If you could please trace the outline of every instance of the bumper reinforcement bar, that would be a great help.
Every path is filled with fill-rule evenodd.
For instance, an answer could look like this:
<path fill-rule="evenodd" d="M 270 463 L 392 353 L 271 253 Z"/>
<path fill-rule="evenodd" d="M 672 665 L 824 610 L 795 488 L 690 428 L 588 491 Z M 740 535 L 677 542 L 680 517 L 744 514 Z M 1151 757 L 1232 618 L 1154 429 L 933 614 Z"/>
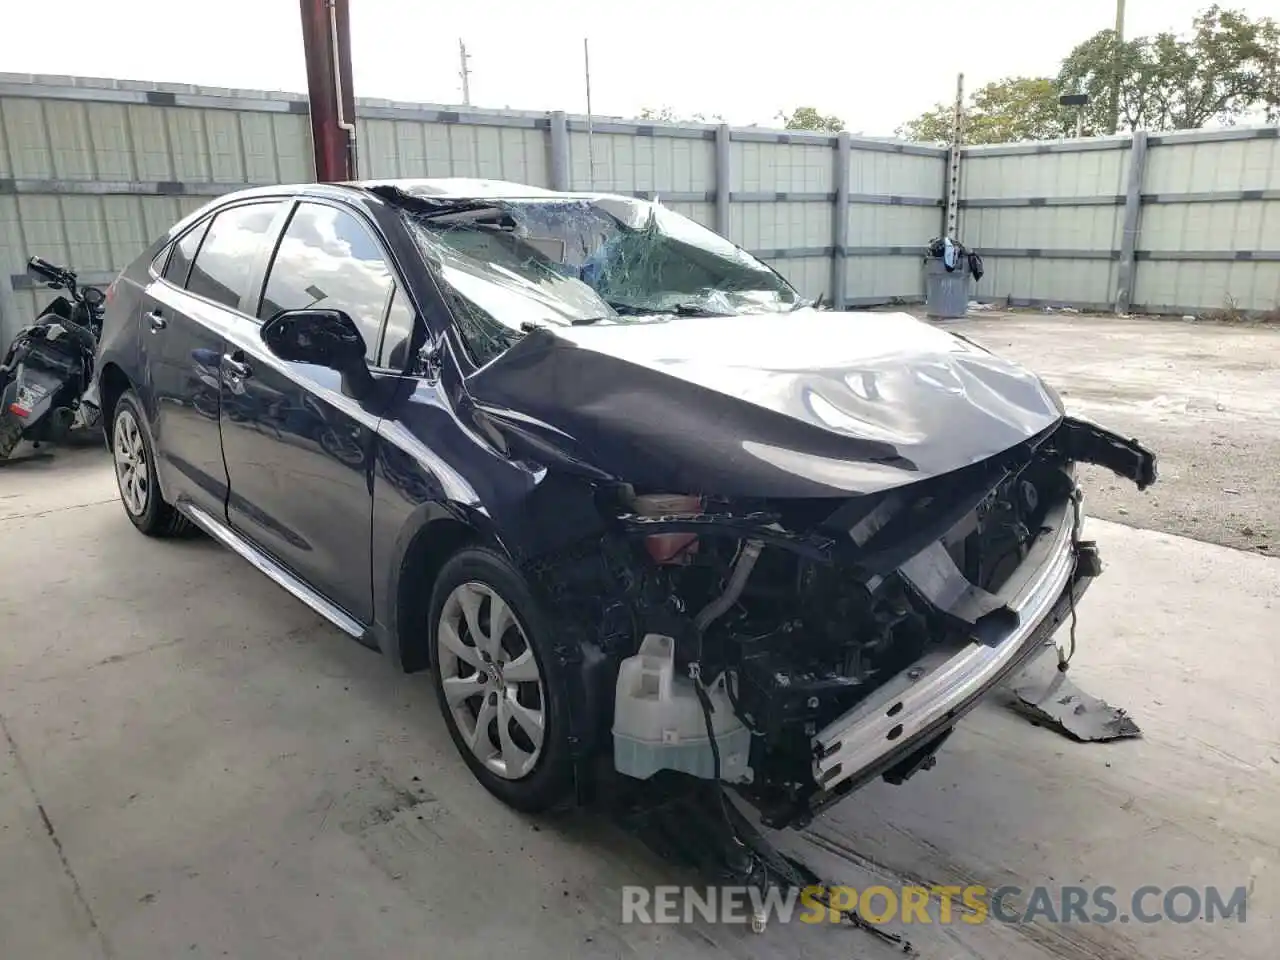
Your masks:
<path fill-rule="evenodd" d="M 813 777 L 822 790 L 829 790 L 902 751 L 913 742 L 935 732 L 939 725 L 993 686 L 1042 641 L 1038 629 L 1071 582 L 1076 560 L 1073 504 L 1069 500 L 1051 510 L 1045 521 L 1046 530 L 1033 544 L 1025 559 L 996 594 L 1018 617 L 997 644 L 972 643 L 950 657 L 944 652 L 929 654 L 894 677 L 863 702 L 818 732 L 814 738 Z"/>

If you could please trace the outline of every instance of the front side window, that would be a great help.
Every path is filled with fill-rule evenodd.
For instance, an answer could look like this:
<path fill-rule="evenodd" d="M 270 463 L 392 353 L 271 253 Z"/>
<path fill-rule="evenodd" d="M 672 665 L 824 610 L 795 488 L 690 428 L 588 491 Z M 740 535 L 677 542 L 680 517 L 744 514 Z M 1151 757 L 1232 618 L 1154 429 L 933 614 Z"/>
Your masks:
<path fill-rule="evenodd" d="M 383 335 L 378 366 L 399 371 L 404 370 L 414 330 L 415 311 L 403 288 L 397 286 L 389 308 L 385 330 Z"/>
<path fill-rule="evenodd" d="M 215 215 L 195 257 L 186 285 L 188 291 L 232 308 L 237 308 L 243 296 L 247 292 L 254 263 L 266 239 L 272 223 L 281 206 L 281 202 L 264 202 L 231 207 Z"/>
<path fill-rule="evenodd" d="M 353 214 L 329 205 L 303 202 L 297 207 L 282 237 L 271 266 L 258 316 L 265 321 L 283 310 L 314 309 L 338 309 L 348 314 L 363 334 L 368 362 L 378 366 L 382 320 L 393 285 L 393 275 L 380 247 L 367 227 Z"/>

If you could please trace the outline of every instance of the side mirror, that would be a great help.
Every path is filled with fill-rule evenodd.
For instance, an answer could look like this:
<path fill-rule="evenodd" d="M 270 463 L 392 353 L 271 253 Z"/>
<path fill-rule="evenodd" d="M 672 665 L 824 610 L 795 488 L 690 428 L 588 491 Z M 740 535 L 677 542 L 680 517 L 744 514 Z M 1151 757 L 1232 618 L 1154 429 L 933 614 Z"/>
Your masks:
<path fill-rule="evenodd" d="M 277 313 L 261 327 L 260 336 L 270 351 L 282 360 L 323 366 L 347 374 L 366 367 L 366 345 L 362 335 L 352 318 L 344 311 L 328 309 L 301 309 Z"/>

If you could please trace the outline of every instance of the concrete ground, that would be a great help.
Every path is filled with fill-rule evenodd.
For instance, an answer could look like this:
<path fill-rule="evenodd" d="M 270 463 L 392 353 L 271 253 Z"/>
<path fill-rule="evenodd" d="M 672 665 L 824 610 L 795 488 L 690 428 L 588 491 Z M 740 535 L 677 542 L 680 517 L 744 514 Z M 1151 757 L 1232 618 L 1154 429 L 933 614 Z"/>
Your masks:
<path fill-rule="evenodd" d="M 118 505 L 106 456 L 84 449 L 0 467 L 0 958 L 192 958 L 525 957 L 901 957 L 861 931 L 777 924 L 760 937 L 732 925 L 621 925 L 621 886 L 690 882 L 598 815 L 529 819 L 506 810 L 477 785 L 454 752 L 425 677 L 396 677 L 380 657 L 349 641 L 239 559 L 209 541 L 159 542 L 137 536 Z M 1108 567 L 1082 606 L 1072 675 L 1086 690 L 1129 709 L 1145 732 L 1142 741 L 1079 745 L 989 704 L 977 710 L 946 745 L 935 768 L 901 787 L 873 784 L 786 842 L 833 882 L 1115 887 L 1121 906 L 1142 885 L 1251 888 L 1245 922 L 916 926 L 907 932 L 922 957 L 1026 960 L 1273 960 L 1280 905 L 1280 716 L 1275 703 L 1280 559 L 1091 519 Z M 1069 404 L 1107 403 L 1086 352 L 1056 327 L 1039 365 L 1058 364 Z M 1109 367 L 1117 396 L 1177 395 L 1178 368 L 1162 383 L 1144 363 L 1115 360 Z M 1028 347 L 1027 320 L 969 322 L 974 335 Z M 1194 503 L 1194 474 L 1175 470 L 1161 503 Z M 1172 440 L 1178 430 L 1155 414 L 1129 414 Z M 1222 387 L 1225 407 L 1256 402 L 1249 390 Z M 1089 504 L 1116 512 L 1125 501 L 1094 492 Z M 1187 390 L 1185 409 L 1200 409 L 1202 392 Z"/>

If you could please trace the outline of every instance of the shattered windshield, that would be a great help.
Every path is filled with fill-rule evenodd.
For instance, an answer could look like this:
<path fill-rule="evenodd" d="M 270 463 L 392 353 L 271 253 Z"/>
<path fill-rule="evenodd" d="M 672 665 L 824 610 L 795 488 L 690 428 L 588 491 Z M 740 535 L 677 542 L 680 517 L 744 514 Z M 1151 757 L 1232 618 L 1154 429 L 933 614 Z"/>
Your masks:
<path fill-rule="evenodd" d="M 725 315 L 789 311 L 802 301 L 796 291 L 768 266 L 701 225 L 654 202 L 621 198 L 556 198 L 459 202 L 454 210 L 442 203 L 438 209 L 406 211 L 412 234 L 445 283 L 463 330 L 481 362 L 510 345 L 514 338 L 536 326 L 650 322 L 676 315 Z"/>

